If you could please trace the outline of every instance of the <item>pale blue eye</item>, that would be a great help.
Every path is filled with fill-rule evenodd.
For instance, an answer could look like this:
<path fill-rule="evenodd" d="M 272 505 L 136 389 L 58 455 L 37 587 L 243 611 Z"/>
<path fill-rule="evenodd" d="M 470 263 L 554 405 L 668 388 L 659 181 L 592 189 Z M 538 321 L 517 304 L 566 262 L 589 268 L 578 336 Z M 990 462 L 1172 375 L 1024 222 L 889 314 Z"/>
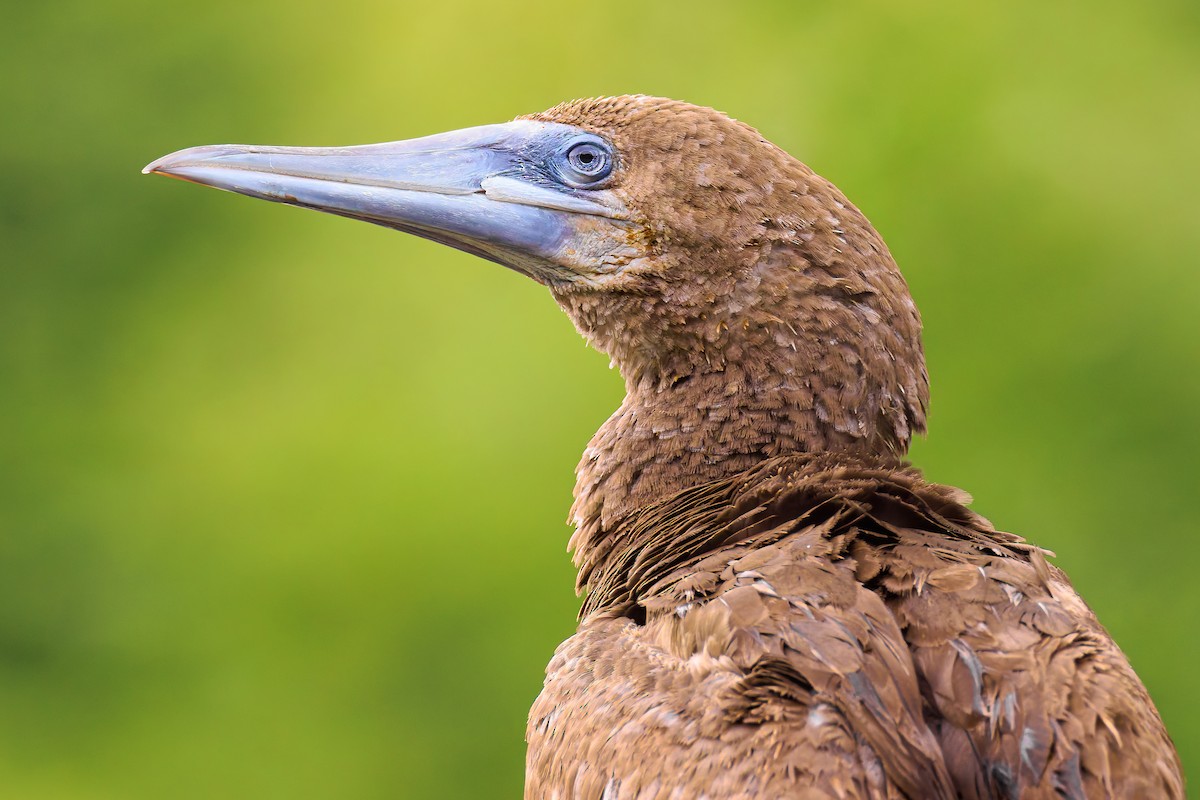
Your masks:
<path fill-rule="evenodd" d="M 610 148 L 596 136 L 576 142 L 566 149 L 563 160 L 564 176 L 577 184 L 590 184 L 603 179 L 611 173 L 613 160 Z"/>

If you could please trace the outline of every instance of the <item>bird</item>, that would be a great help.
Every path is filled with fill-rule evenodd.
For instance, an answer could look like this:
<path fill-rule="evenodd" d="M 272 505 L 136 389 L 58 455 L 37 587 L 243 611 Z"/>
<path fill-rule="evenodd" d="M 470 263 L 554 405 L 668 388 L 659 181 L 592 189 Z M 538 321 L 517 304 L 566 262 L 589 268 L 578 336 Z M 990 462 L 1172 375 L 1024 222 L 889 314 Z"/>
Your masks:
<path fill-rule="evenodd" d="M 713 109 L 658 97 L 629 95 L 571 101 L 515 120 L 397 142 L 347 147 L 204 146 L 177 151 L 143 171 L 394 228 L 497 262 L 545 286 L 589 344 L 609 356 L 625 381 L 626 398 L 590 441 L 577 468 L 570 542 L 583 601 L 577 631 L 557 648 L 528 719 L 525 797 L 566 800 L 821 798 L 1183 798 L 1184 781 L 1178 756 L 1151 697 L 1121 651 L 1046 551 L 971 511 L 965 491 L 929 482 L 905 458 L 911 439 L 925 432 L 929 392 L 919 311 L 880 233 L 836 187 L 751 127 Z"/>

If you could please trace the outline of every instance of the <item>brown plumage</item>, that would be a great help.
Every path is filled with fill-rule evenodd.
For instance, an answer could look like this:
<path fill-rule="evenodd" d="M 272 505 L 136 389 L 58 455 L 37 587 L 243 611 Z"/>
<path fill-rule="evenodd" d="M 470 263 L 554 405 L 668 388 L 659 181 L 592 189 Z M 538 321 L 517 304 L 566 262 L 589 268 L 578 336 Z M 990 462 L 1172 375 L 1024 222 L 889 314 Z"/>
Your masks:
<path fill-rule="evenodd" d="M 627 399 L 593 439 L 578 470 L 573 545 L 586 600 L 578 633 L 559 648 L 530 717 L 526 797 L 669 798 L 681 786 L 685 797 L 1183 797 L 1179 763 L 1157 712 L 1127 661 L 1059 570 L 1047 565 L 1042 551 L 996 529 L 965 507 L 962 493 L 927 483 L 897 460 L 924 425 L 928 391 L 917 311 L 887 249 L 867 220 L 837 189 L 745 126 L 709 110 L 644 97 L 567 103 L 536 118 L 578 125 L 608 137 L 628 159 L 630 176 L 618 188 L 645 217 L 656 254 L 605 285 L 551 287 L 582 333 L 620 367 L 627 384 Z"/>
<path fill-rule="evenodd" d="M 972 513 L 960 491 L 927 483 L 901 460 L 913 435 L 924 431 L 928 390 L 917 310 L 886 247 L 868 221 L 836 188 L 746 126 L 709 109 L 641 96 L 575 101 L 503 128 L 529 154 L 546 136 L 591 135 L 612 151 L 612 169 L 594 179 L 550 169 L 560 155 L 530 156 L 471 185 L 475 197 L 554 210 L 536 224 L 571 225 L 564 239 L 513 249 L 511 237 L 387 208 L 304 193 L 306 184 L 276 188 L 211 175 L 214 160 L 247 157 L 228 148 L 169 157 L 147 169 L 260 196 L 394 225 L 500 261 L 546 284 L 585 337 L 618 365 L 628 387 L 625 401 L 591 441 L 577 470 L 572 541 L 584 602 L 578 632 L 559 647 L 529 719 L 526 798 L 591 799 L 1184 797 L 1180 764 L 1155 707 L 1123 655 L 1045 552 Z M 360 182 L 407 200 L 415 178 L 372 170 Z M 310 166 L 296 172 L 274 148 L 266 173 L 313 177 Z M 520 149 L 489 132 L 487 158 Z M 429 144 L 401 154 L 435 152 Z"/>

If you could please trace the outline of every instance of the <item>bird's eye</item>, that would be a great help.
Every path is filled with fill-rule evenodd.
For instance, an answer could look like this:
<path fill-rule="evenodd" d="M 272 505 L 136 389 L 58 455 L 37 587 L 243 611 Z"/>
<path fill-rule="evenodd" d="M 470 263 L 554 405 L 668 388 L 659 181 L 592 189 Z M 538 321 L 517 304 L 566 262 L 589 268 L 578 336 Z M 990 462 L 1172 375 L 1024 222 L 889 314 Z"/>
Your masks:
<path fill-rule="evenodd" d="M 567 178 L 579 184 L 591 184 L 603 179 L 612 172 L 612 154 L 606 143 L 596 138 L 590 138 L 573 144 L 566 150 L 563 167 Z"/>

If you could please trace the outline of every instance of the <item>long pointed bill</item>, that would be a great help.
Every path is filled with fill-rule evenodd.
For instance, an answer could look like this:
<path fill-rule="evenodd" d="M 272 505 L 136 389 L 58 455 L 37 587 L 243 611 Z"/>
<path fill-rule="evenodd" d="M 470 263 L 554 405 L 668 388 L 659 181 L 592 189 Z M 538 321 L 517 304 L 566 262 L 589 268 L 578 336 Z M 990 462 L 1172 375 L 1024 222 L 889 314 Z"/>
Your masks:
<path fill-rule="evenodd" d="M 631 239 L 634 226 L 626 221 L 626 210 L 610 192 L 573 189 L 552 172 L 552 159 L 566 141 L 582 132 L 562 124 L 519 121 L 511 123 L 483 126 L 406 141 L 350 147 L 304 148 L 231 145 L 197 147 L 180 151 L 153 162 L 142 170 L 263 199 L 323 211 L 379 224 L 446 244 L 513 268 L 544 282 L 579 278 L 587 260 L 626 260 L 634 255 Z"/>

